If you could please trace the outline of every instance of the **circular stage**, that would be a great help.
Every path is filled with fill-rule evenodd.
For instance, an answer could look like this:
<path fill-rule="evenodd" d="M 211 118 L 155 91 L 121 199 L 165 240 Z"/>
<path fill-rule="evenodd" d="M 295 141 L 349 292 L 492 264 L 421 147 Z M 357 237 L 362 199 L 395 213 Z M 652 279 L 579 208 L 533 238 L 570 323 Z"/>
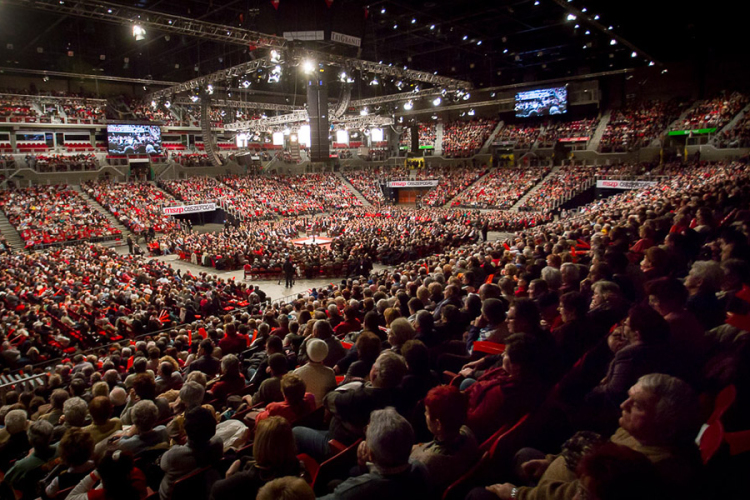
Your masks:
<path fill-rule="evenodd" d="M 309 236 L 302 238 L 292 240 L 294 244 L 300 246 L 313 245 L 322 246 L 329 245 L 334 240 L 331 238 L 318 236 L 316 235 L 314 236 Z"/>

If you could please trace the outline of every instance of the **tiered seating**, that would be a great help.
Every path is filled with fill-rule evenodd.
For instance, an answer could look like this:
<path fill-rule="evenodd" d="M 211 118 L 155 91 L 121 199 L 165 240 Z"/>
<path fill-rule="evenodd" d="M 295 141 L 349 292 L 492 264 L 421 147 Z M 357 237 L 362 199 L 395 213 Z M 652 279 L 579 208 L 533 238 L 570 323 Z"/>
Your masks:
<path fill-rule="evenodd" d="M 100 469 L 115 461 L 137 496 L 146 497 L 146 487 L 174 492 L 169 498 L 253 498 L 266 477 L 293 476 L 264 486 L 259 498 L 281 498 L 292 489 L 303 498 L 324 497 L 335 480 L 342 480 L 333 496 L 356 498 L 385 483 L 410 497 L 437 490 L 445 500 L 467 498 L 546 498 L 550 491 L 561 498 L 616 495 L 625 498 L 744 498 L 748 435 L 745 394 L 750 292 L 746 236 L 741 232 L 750 178 L 745 163 L 704 163 L 660 168 L 665 177 L 656 187 L 629 191 L 585 205 L 575 214 L 519 232 L 512 240 L 479 241 L 476 225 L 488 222 L 477 211 L 348 209 L 315 220 L 340 237 L 327 249 L 296 248 L 279 235 L 296 232 L 304 221 L 256 222 L 215 234 L 167 234 L 161 242 L 188 247 L 210 263 L 233 264 L 239 256 L 252 256 L 251 269 L 277 270 L 287 253 L 310 275 L 328 275 L 328 271 L 357 278 L 311 290 L 288 303 L 260 304 L 260 294 L 241 283 L 205 274 L 178 273 L 169 265 L 88 245 L 31 254 L 0 255 L 0 320 L 5 324 L 2 365 L 16 371 L 31 360 L 53 367 L 47 385 L 28 392 L 19 379 L 5 383 L 6 411 L 4 430 L 8 435 L 53 432 L 65 457 L 70 437 L 81 432 L 95 434 L 120 454 L 105 453 Z M 5 490 L 19 488 L 18 472 L 25 467 L 50 473 L 56 463 L 56 448 L 31 451 L 28 442 L 0 448 Z M 131 430 L 101 437 L 102 428 L 119 427 L 116 420 L 77 429 L 97 414 L 120 417 Z M 395 267 L 368 273 L 367 260 L 372 256 Z M 517 479 L 510 479 L 520 449 L 529 457 Z M 89 491 L 97 476 L 84 470 L 77 491 Z M 333 409 L 330 424 L 323 424 L 323 410 L 311 410 L 324 399 Z M 250 463 L 216 484 L 235 460 Z M 282 465 L 263 462 L 265 443 Z M 130 454 L 148 449 L 135 460 L 139 471 L 129 469 Z M 366 459 L 374 465 L 363 475 L 352 477 Z M 83 349 L 117 339 L 118 343 L 82 354 Z M 62 409 L 40 405 L 68 399 Z M 529 221 L 538 214 L 512 213 Z M 88 406 L 83 397 L 103 395 Z"/>
<path fill-rule="evenodd" d="M 478 179 L 488 171 L 486 165 L 473 167 L 465 166 L 434 168 L 429 168 L 417 170 L 417 179 L 438 179 L 440 183 L 421 198 L 420 203 L 425 206 L 442 206 L 470 186 Z"/>
<path fill-rule="evenodd" d="M 37 113 L 33 108 L 30 98 L 12 95 L 0 95 L 0 121 L 13 122 L 36 121 Z"/>
<path fill-rule="evenodd" d="M 745 114 L 731 129 L 723 131 L 716 139 L 716 146 L 720 148 L 745 148 L 750 147 L 750 113 L 746 112 Z"/>
<path fill-rule="evenodd" d="M 96 170 L 99 166 L 99 162 L 94 154 L 79 153 L 70 155 L 33 155 L 26 158 L 26 162 L 29 168 L 42 172 L 58 172 L 77 171 Z M 76 151 L 81 151 L 86 148 L 77 148 Z"/>
<path fill-rule="evenodd" d="M 630 150 L 648 146 L 653 140 L 657 138 L 680 113 L 684 105 L 681 100 L 660 101 L 656 100 L 631 105 L 619 110 L 613 111 L 600 143 L 599 151 L 604 153 L 615 152 L 626 152 Z"/>
<path fill-rule="evenodd" d="M 477 154 L 492 133 L 497 124 L 497 120 L 481 119 L 467 121 L 459 120 L 444 125 L 442 148 L 443 156 L 453 158 L 459 158 L 470 157 Z"/>
<path fill-rule="evenodd" d="M 513 143 L 515 149 L 530 149 L 538 137 L 541 129 L 539 126 L 529 125 L 524 125 L 506 124 L 499 133 L 496 140 L 507 143 Z"/>
<path fill-rule="evenodd" d="M 233 201 L 239 205 L 240 213 L 246 216 L 266 215 L 270 212 L 280 215 L 288 215 L 309 214 L 361 205 L 354 195 L 336 174 L 305 174 L 304 175 L 290 176 L 273 175 L 269 176 L 232 176 L 223 178 L 223 181 L 244 196 L 239 196 Z"/>
<path fill-rule="evenodd" d="M 486 208 L 509 209 L 527 192 L 549 173 L 549 168 L 531 167 L 533 168 L 513 168 L 509 169 L 501 168 L 497 169 L 486 177 L 461 193 L 450 205 L 459 206 L 469 208 Z"/>
<path fill-rule="evenodd" d="M 548 148 L 553 147 L 558 141 L 581 142 L 587 142 L 593 135 L 598 123 L 599 119 L 583 119 L 567 122 L 548 122 L 545 126 L 545 131 L 539 136 L 540 147 Z"/>
<path fill-rule="evenodd" d="M 121 231 L 111 226 L 106 218 L 86 203 L 77 193 L 67 186 L 38 186 L 0 193 L 0 207 L 23 239 L 27 248 L 114 236 L 119 237 Z"/>
<path fill-rule="evenodd" d="M 216 202 L 221 199 L 234 196 L 235 193 L 233 189 L 213 178 L 205 177 L 196 177 L 184 180 L 175 180 L 159 181 L 159 187 L 171 194 L 177 199 L 191 204 Z"/>
<path fill-rule="evenodd" d="M 149 183 L 119 183 L 103 181 L 91 181 L 83 184 L 82 188 L 93 198 L 108 210 L 123 224 L 136 234 L 140 234 L 152 228 L 156 232 L 167 233 L 179 228 L 180 224 L 176 219 L 163 213 L 163 207 L 176 205 L 176 201 L 170 196 Z"/>
<path fill-rule="evenodd" d="M 671 125 L 670 130 L 692 130 L 710 128 L 715 128 L 719 130 L 725 126 L 748 102 L 748 97 L 744 94 L 738 92 L 734 92 L 728 96 L 724 95 L 697 103 L 684 119 Z"/>
<path fill-rule="evenodd" d="M 596 172 L 594 168 L 582 166 L 563 166 L 556 172 L 546 178 L 542 184 L 519 208 L 523 210 L 538 211 L 542 211 L 552 209 L 562 200 L 568 199 L 595 176 Z"/>

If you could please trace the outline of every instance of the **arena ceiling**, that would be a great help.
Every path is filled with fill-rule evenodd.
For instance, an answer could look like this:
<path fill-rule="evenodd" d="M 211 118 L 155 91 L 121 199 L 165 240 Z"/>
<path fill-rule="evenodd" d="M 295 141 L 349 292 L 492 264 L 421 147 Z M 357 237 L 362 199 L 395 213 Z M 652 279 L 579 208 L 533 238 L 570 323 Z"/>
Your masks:
<path fill-rule="evenodd" d="M 357 57 L 470 81 L 479 88 L 648 65 L 742 54 L 740 16 L 725 16 L 718 10 L 698 14 L 679 8 L 641 0 L 614 2 L 591 0 L 400 1 L 308 0 L 279 0 L 277 7 L 269 0 L 137 0 L 131 2 L 115 1 L 111 3 L 281 36 L 283 31 L 325 28 L 361 38 L 360 48 L 327 41 L 305 42 L 305 47 L 352 57 Z M 0 66 L 182 82 L 266 55 L 266 48 L 205 40 L 191 35 L 148 32 L 143 40 L 136 41 L 129 26 L 42 11 L 29 5 L 35 0 L 1 0 L 0 5 Z M 384 86 L 371 86 L 363 75 L 352 97 L 367 97 L 394 92 Z M 294 78 L 285 77 L 280 84 L 264 86 L 267 91 L 294 94 Z M 61 4 L 75 0 L 57 0 Z"/>

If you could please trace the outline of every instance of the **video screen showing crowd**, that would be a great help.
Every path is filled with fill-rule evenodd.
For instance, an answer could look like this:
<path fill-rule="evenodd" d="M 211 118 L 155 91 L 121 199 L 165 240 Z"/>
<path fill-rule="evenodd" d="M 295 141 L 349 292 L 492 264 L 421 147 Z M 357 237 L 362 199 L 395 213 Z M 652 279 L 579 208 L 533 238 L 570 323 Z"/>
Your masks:
<path fill-rule="evenodd" d="M 133 155 L 142 154 L 157 155 L 162 153 L 161 130 L 159 126 L 149 125 L 135 125 L 119 124 L 119 125 L 107 125 L 108 150 L 109 154 L 116 155 Z"/>
<path fill-rule="evenodd" d="M 567 112 L 567 87 L 558 87 L 520 92 L 516 94 L 515 101 L 515 116 L 523 118 L 552 115 L 560 115 Z"/>

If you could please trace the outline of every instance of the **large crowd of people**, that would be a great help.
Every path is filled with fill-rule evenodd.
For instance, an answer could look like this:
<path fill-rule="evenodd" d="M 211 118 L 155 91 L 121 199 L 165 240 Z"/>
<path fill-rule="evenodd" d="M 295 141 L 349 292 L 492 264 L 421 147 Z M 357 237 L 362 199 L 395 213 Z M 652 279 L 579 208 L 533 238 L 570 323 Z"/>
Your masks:
<path fill-rule="evenodd" d="M 684 105 L 683 100 L 674 99 L 666 102 L 657 100 L 628 105 L 621 109 L 612 111 L 609 121 L 600 141 L 599 151 L 603 153 L 618 152 L 625 152 L 648 146 L 653 140 L 658 138 L 679 115 Z"/>
<path fill-rule="evenodd" d="M 750 147 L 750 113 L 746 112 L 732 127 L 727 130 L 723 130 L 717 137 L 715 141 L 716 146 L 720 148 L 745 148 Z"/>
<path fill-rule="evenodd" d="M 19 382 L 3 395 L 0 464 L 6 486 L 23 500 L 65 492 L 69 498 L 145 498 L 151 490 L 163 500 L 190 494 L 202 499 L 225 497 L 350 499 L 359 497 L 505 499 L 744 498 L 743 455 L 704 446 L 715 429 L 746 432 L 750 414 L 750 261 L 750 178 L 745 163 L 703 163 L 665 168 L 659 184 L 594 201 L 563 218 L 520 231 L 514 238 L 489 242 L 475 238 L 477 213 L 428 225 L 452 211 L 435 209 L 413 212 L 396 209 L 387 217 L 352 208 L 329 220 L 327 231 L 345 236 L 332 250 L 361 258 L 351 279 L 263 308 L 263 293 L 235 281 L 177 272 L 166 264 L 87 245 L 30 254 L 0 255 L 0 313 L 3 368 L 35 373 L 34 363 L 52 361 L 52 370 L 44 385 L 30 388 Z M 418 245 L 390 268 L 372 273 L 366 255 L 379 245 Z M 255 248 L 278 263 L 287 258 L 282 239 L 242 234 L 227 249 L 255 237 Z M 432 241 L 439 226 L 455 226 L 454 241 Z M 81 351 L 92 342 L 125 337 L 109 348 Z M 733 386 L 733 402 L 716 396 Z M 317 464 L 337 456 L 316 476 Z M 698 439 L 703 421 L 711 430 Z M 300 226 L 289 219 L 286 230 Z"/>
<path fill-rule="evenodd" d="M 464 158 L 471 157 L 478 153 L 493 132 L 497 124 L 497 120 L 491 119 L 473 119 L 468 121 L 464 120 L 458 120 L 445 124 L 443 131 L 442 148 L 443 156 L 450 158 Z"/>
<path fill-rule="evenodd" d="M 122 183 L 107 181 L 89 181 L 82 184 L 82 188 L 86 193 L 114 215 L 120 222 L 138 236 L 152 229 L 160 234 L 170 232 L 180 227 L 179 223 L 174 217 L 163 214 L 163 207 L 174 206 L 177 202 L 166 193 L 148 182 L 134 182 Z"/>
<path fill-rule="evenodd" d="M 684 118 L 672 124 L 670 130 L 694 130 L 710 128 L 716 128 L 719 132 L 748 102 L 748 96 L 739 92 L 733 92 L 727 96 L 725 92 L 716 98 L 703 100 L 695 104 Z"/>
<path fill-rule="evenodd" d="M 541 129 L 539 125 L 527 125 L 505 124 L 499 133 L 496 140 L 502 143 L 511 143 L 514 145 L 514 149 L 524 150 L 531 149 L 539 136 Z"/>
<path fill-rule="evenodd" d="M 66 154 L 65 155 L 59 154 L 45 155 L 33 154 L 29 154 L 25 156 L 26 165 L 33 170 L 41 172 L 61 172 L 86 171 L 97 170 L 99 167 L 99 161 L 96 155 L 90 153 Z"/>
<path fill-rule="evenodd" d="M 468 189 L 462 191 L 460 195 L 455 198 L 451 204 L 453 206 L 459 206 L 467 208 L 493 208 L 505 210 L 510 208 L 525 194 L 550 172 L 550 167 L 533 167 L 529 168 L 498 168 L 479 182 L 475 183 Z"/>
<path fill-rule="evenodd" d="M 538 138 L 540 145 L 539 147 L 548 148 L 553 147 L 558 141 L 563 140 L 582 142 L 587 142 L 593 135 L 599 122 L 598 118 L 593 118 L 589 119 L 584 119 L 569 121 L 551 121 L 546 123 L 543 131 Z"/>
<path fill-rule="evenodd" d="M 8 95 L 0 96 L 0 117 L 7 119 L 18 119 L 33 118 L 37 116 L 37 113 L 32 104 L 30 99 L 26 97 Z"/>
<path fill-rule="evenodd" d="M 51 186 L 36 186 L 4 191 L 0 191 L 0 208 L 24 241 L 26 248 L 30 248 L 112 236 L 119 237 L 121 231 L 110 224 L 106 217 L 93 208 L 76 192 L 68 186 L 49 185 Z"/>

